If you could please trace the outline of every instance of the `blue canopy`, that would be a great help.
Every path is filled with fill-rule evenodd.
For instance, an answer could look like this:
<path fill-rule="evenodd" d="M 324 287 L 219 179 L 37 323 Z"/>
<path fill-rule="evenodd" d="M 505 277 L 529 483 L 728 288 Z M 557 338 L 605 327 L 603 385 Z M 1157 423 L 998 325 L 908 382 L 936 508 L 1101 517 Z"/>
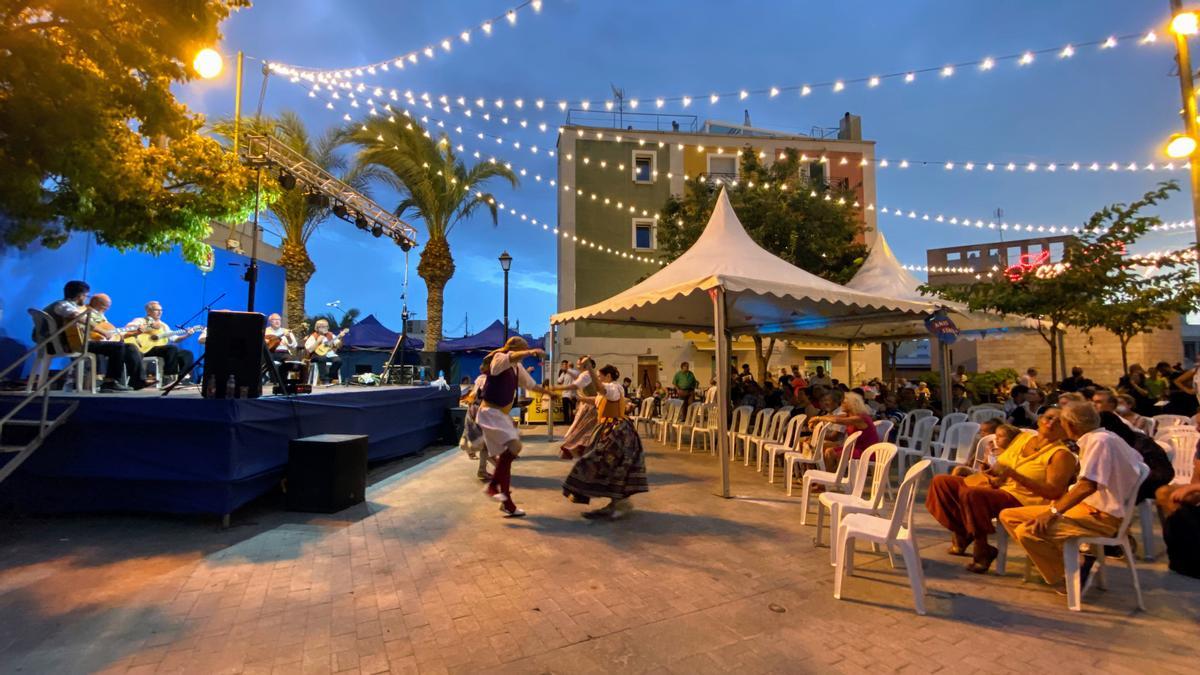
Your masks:
<path fill-rule="evenodd" d="M 372 313 L 352 326 L 343 341 L 345 347 L 352 349 L 392 349 L 400 335 L 381 324 Z M 407 346 L 412 349 L 420 349 L 423 344 L 421 341 L 409 336 L 407 342 Z"/>
<path fill-rule="evenodd" d="M 505 342 L 503 322 L 497 320 L 476 334 L 461 338 L 444 340 L 439 343 L 439 351 L 448 352 L 490 351 L 502 346 Z M 544 339 L 540 338 L 535 340 L 531 335 L 522 335 L 532 348 L 543 348 Z"/>

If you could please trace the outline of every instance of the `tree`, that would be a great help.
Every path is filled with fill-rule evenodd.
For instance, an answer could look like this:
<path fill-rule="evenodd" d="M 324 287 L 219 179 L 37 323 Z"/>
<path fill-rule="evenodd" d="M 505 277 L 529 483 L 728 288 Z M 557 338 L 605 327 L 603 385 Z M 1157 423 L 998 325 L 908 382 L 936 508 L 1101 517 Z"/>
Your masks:
<path fill-rule="evenodd" d="M 1134 266 L 1126 266 L 1109 292 L 1094 299 L 1086 305 L 1085 329 L 1102 328 L 1116 335 L 1120 344 L 1123 374 L 1128 372 L 1128 344 L 1137 335 L 1171 327 L 1178 316 L 1192 312 L 1200 298 L 1200 285 L 1196 281 L 1194 262 L 1185 263 L 1183 267 L 1175 267 L 1175 257 L 1169 255 L 1143 261 L 1148 274 L 1140 274 Z"/>
<path fill-rule="evenodd" d="M 347 131 L 348 141 L 359 146 L 357 162 L 360 169 L 381 177 L 391 186 L 401 192 L 402 200 L 395 212 L 401 217 L 411 209 L 425 224 L 427 238 L 422 247 L 417 271 L 427 286 L 427 322 L 424 350 L 435 351 L 442 335 L 444 288 L 456 271 L 447 236 L 457 223 L 470 218 L 481 206 L 489 212 L 493 225 L 498 223 L 497 200 L 481 188 L 492 179 L 502 179 L 514 187 L 519 183 L 512 169 L 494 161 L 481 162 L 468 167 L 457 155 L 444 133 L 436 139 L 416 121 L 406 116 L 395 122 L 377 118 Z"/>
<path fill-rule="evenodd" d="M 1161 223 L 1160 218 L 1140 214 L 1142 210 L 1164 201 L 1179 185 L 1167 181 L 1147 193 L 1139 200 L 1127 205 L 1120 203 L 1105 207 L 1091 216 L 1071 242 L 1065 246 L 1060 263 L 1012 268 L 992 280 L 966 285 L 932 287 L 927 285 L 921 287 L 922 292 L 940 295 L 955 301 L 964 302 L 973 310 L 988 310 L 1040 319 L 1039 332 L 1050 348 L 1052 384 L 1058 381 L 1058 350 L 1060 338 L 1069 325 L 1084 329 L 1101 325 L 1096 307 L 1120 297 L 1133 302 L 1130 292 L 1137 284 L 1133 277 L 1137 274 L 1124 253 L 1153 226 Z"/>
<path fill-rule="evenodd" d="M 309 330 L 311 330 L 318 320 L 325 320 L 330 327 L 330 330 L 336 333 L 343 329 L 348 329 L 356 323 L 362 311 L 357 308 L 352 308 L 344 311 L 340 318 L 336 316 L 334 312 L 327 312 L 310 316 L 306 318 L 302 317 L 301 321 L 307 324 Z M 300 325 L 299 321 L 296 325 Z"/>
<path fill-rule="evenodd" d="M 123 0 L 19 0 L 4 3 L 0 16 L 0 243 L 22 246 L 38 241 L 49 246 L 60 246 L 73 230 L 93 232 L 99 241 L 122 250 L 134 248 L 158 255 L 180 245 L 185 259 L 199 263 L 208 256 L 209 221 L 243 219 L 253 204 L 253 174 L 214 141 L 200 134 L 201 120 L 175 99 L 170 86 L 193 79 L 190 64 L 196 49 L 219 41 L 219 25 L 233 9 L 248 6 L 247 0 L 180 0 L 176 2 L 130 2 Z"/>
<path fill-rule="evenodd" d="M 836 283 L 848 282 L 864 261 L 868 248 L 859 240 L 865 229 L 860 221 L 851 187 L 830 185 L 821 180 L 803 180 L 800 169 L 807 162 L 794 150 L 786 150 L 782 157 L 766 166 L 748 146 L 740 154 L 740 172 L 737 184 L 727 183 L 730 201 L 750 237 L 766 250 L 796 266 Z M 687 183 L 683 197 L 670 197 L 660 213 L 657 239 L 661 257 L 672 261 L 693 245 L 703 231 L 715 206 L 720 184 L 702 178 Z M 775 339 L 764 340 L 755 334 L 756 377 L 761 383 L 766 374 Z"/>
<path fill-rule="evenodd" d="M 332 213 L 327 201 L 311 199 L 303 188 L 290 190 L 277 190 L 268 208 L 269 215 L 280 225 L 282 235 L 280 265 L 284 268 L 286 281 L 285 312 L 289 326 L 298 326 L 305 319 L 306 285 L 317 270 L 307 250 L 308 239 Z M 368 194 L 369 174 L 349 168 L 349 162 L 337 151 L 347 140 L 341 128 L 329 129 L 314 141 L 301 118 L 293 112 L 286 111 L 273 118 L 243 121 L 243 128 L 274 138 L 361 193 Z M 233 121 L 223 120 L 215 126 L 216 131 L 228 139 L 232 139 Z"/>

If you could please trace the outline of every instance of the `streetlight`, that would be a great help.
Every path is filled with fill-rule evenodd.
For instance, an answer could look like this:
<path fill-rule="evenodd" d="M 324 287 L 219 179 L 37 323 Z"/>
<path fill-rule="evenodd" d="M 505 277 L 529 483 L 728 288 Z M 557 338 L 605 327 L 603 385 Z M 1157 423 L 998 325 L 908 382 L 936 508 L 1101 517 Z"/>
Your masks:
<path fill-rule="evenodd" d="M 504 290 L 503 310 L 504 338 L 506 342 L 509 335 L 508 300 L 508 290 L 509 286 L 508 282 L 509 274 L 512 262 L 512 257 L 505 251 L 499 256 L 499 261 L 504 273 L 504 282 L 503 286 Z"/>
<path fill-rule="evenodd" d="M 199 51 L 196 55 L 193 62 L 193 67 L 199 76 L 204 79 L 213 79 L 219 75 L 223 68 L 223 59 L 219 52 L 210 48 L 206 48 Z"/>
<path fill-rule="evenodd" d="M 1196 230 L 1198 246 L 1200 246 L 1200 161 L 1194 156 L 1199 138 L 1197 119 L 1198 111 L 1195 95 L 1192 69 L 1188 41 L 1188 37 L 1200 33 L 1200 18 L 1195 11 L 1182 9 L 1182 0 L 1170 0 L 1172 18 L 1169 28 L 1175 37 L 1182 101 L 1185 133 L 1173 135 L 1167 145 L 1167 154 L 1174 158 L 1192 157 L 1189 162 L 1191 194 L 1194 226 Z"/>

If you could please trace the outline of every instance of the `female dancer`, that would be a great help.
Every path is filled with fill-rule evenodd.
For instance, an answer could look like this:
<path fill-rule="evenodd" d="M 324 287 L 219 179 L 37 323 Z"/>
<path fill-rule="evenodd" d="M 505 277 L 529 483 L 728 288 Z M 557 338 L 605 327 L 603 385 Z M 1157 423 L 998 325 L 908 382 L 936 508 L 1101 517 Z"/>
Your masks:
<path fill-rule="evenodd" d="M 579 404 L 576 409 L 574 419 L 565 436 L 560 449 L 560 457 L 567 460 L 578 458 L 587 448 L 597 424 L 597 413 L 595 405 Z M 595 362 L 588 356 L 581 356 L 577 363 L 579 374 L 571 384 L 555 387 L 556 392 L 574 391 L 580 400 L 595 398 L 598 392 L 593 373 Z"/>
<path fill-rule="evenodd" d="M 625 402 L 618 369 L 611 365 L 606 365 L 599 370 L 600 393 L 593 398 L 580 398 L 580 405 L 597 407 L 599 423 L 585 452 L 575 464 L 563 485 L 564 496 L 576 503 L 588 503 L 592 497 L 607 497 L 611 501 L 605 507 L 582 514 L 587 518 L 620 518 L 633 509 L 628 497 L 648 490 L 642 443 L 633 425 L 625 416 Z M 592 371 L 593 380 L 597 379 Z"/>
<path fill-rule="evenodd" d="M 511 417 L 510 411 L 515 401 L 518 387 L 541 394 L 552 393 L 535 382 L 521 364 L 523 358 L 544 356 L 544 351 L 537 349 L 529 349 L 524 339 L 514 335 L 500 348 L 489 355 L 491 362 L 481 392 L 482 401 L 476 420 L 483 433 L 487 453 L 496 462 L 492 477 L 485 489 L 486 494 L 502 503 L 501 508 L 506 517 L 520 517 L 527 514 L 516 506 L 511 497 L 511 465 L 522 449 L 519 433 Z"/>

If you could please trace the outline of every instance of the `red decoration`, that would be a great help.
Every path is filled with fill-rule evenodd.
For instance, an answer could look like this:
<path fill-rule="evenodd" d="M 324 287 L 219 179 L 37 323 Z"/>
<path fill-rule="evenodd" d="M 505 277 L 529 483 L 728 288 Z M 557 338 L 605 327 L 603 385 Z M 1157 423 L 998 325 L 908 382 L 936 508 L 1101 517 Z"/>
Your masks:
<path fill-rule="evenodd" d="M 1017 263 L 1009 266 L 1005 269 L 1005 274 L 1012 282 L 1020 281 L 1024 275 L 1050 262 L 1050 250 L 1044 250 L 1039 253 L 1024 253 L 1019 256 Z"/>

